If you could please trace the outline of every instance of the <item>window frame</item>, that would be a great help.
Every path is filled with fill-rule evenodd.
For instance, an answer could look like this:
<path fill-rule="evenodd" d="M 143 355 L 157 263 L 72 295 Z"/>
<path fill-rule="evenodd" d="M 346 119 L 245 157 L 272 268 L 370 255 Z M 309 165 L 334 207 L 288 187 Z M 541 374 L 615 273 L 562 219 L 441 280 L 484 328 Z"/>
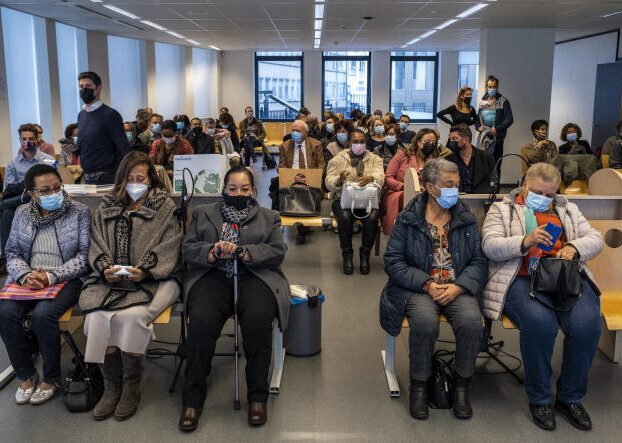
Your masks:
<path fill-rule="evenodd" d="M 325 109 L 325 65 L 326 61 L 367 61 L 367 90 L 366 113 L 371 113 L 371 83 L 372 79 L 371 72 L 371 51 L 367 51 L 367 55 L 325 55 L 326 51 L 322 51 L 322 65 L 321 84 L 322 82 L 321 91 L 321 111 L 323 116 Z M 350 116 L 346 116 L 347 119 Z"/>
<path fill-rule="evenodd" d="M 433 101 L 433 110 L 431 119 L 411 119 L 411 124 L 432 123 L 436 123 L 437 121 L 436 115 L 438 111 L 439 63 L 439 52 L 435 52 L 435 56 L 429 55 L 425 56 L 421 55 L 391 55 L 389 62 L 389 70 L 390 74 L 389 83 L 389 111 L 391 108 L 392 103 L 393 75 L 393 61 L 416 62 L 421 61 L 426 62 L 430 61 L 434 62 L 434 78 Z"/>
<path fill-rule="evenodd" d="M 264 51 L 254 51 L 254 87 L 255 88 L 254 95 L 255 95 L 254 102 L 255 117 L 264 122 L 282 122 L 290 120 L 278 119 L 260 119 L 259 112 L 259 87 L 258 66 L 261 61 L 300 61 L 300 82 L 301 80 L 300 95 L 301 107 L 305 107 L 304 100 L 304 53 L 300 51 L 300 55 L 294 55 L 286 56 L 280 55 L 276 56 L 270 55 L 258 55 L 258 52 L 266 52 Z"/>

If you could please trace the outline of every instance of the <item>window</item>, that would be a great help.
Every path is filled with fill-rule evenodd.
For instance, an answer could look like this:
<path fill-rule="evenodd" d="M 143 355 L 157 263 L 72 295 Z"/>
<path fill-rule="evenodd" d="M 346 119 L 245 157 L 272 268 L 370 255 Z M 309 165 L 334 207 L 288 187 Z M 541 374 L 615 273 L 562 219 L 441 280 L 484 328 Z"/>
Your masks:
<path fill-rule="evenodd" d="M 472 106 L 477 107 L 478 74 L 479 64 L 479 52 L 475 51 L 461 51 L 459 54 L 458 77 L 458 89 L 467 86 L 471 87 L 473 90 L 473 97 Z"/>
<path fill-rule="evenodd" d="M 184 67 L 182 61 L 182 47 L 175 45 L 155 42 L 156 73 L 157 95 L 157 108 L 156 112 L 164 116 L 165 119 L 172 119 L 174 115 L 182 113 L 185 107 L 184 102 L 183 87 L 185 86 L 184 71 Z"/>
<path fill-rule="evenodd" d="M 391 53 L 391 76 L 390 109 L 398 119 L 401 114 L 408 114 L 413 123 L 434 123 L 437 110 L 438 84 L 438 54 L 434 52 L 412 52 L 396 51 Z"/>
<path fill-rule="evenodd" d="M 137 109 L 144 107 L 147 102 L 146 89 L 143 83 L 146 79 L 142 74 L 143 70 L 141 53 L 144 53 L 143 41 L 132 39 L 112 36 L 108 36 L 109 69 L 111 104 L 122 116 L 124 121 L 134 121 Z"/>
<path fill-rule="evenodd" d="M 323 52 L 322 67 L 323 82 L 322 96 L 323 110 L 331 110 L 335 113 L 342 113 L 347 117 L 353 109 L 359 109 L 365 113 L 370 112 L 371 104 L 370 75 L 371 65 L 371 57 L 369 51 L 350 51 L 346 52 Z"/>
<path fill-rule="evenodd" d="M 62 130 L 68 125 L 77 122 L 77 116 L 81 109 L 82 103 L 79 96 L 78 80 L 77 79 L 79 73 L 87 71 L 88 67 L 87 51 L 86 46 L 86 31 L 82 29 L 56 22 L 57 57 L 58 61 Z"/>
<path fill-rule="evenodd" d="M 194 95 L 194 117 L 203 118 L 218 115 L 218 89 L 217 58 L 219 53 L 214 51 L 198 48 L 192 48 L 193 83 Z"/>
<path fill-rule="evenodd" d="M 302 52 L 256 52 L 255 57 L 255 107 L 257 118 L 266 121 L 272 121 L 293 120 L 303 105 L 303 57 Z"/>

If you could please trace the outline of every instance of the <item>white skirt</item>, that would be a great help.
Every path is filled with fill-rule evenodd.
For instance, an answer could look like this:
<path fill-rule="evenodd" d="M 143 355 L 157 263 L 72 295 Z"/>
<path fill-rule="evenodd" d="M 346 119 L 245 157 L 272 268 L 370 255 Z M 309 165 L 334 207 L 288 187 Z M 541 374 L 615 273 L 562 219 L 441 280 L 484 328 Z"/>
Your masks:
<path fill-rule="evenodd" d="M 107 347 L 118 347 L 124 352 L 144 355 L 150 342 L 154 337 L 152 322 L 164 310 L 178 300 L 180 293 L 179 285 L 173 280 L 167 280 L 159 283 L 157 290 L 152 301 L 148 304 L 140 305 L 114 311 L 100 310 L 92 312 L 86 315 L 84 323 L 84 332 L 87 337 L 85 356 L 85 362 L 103 363 Z"/>

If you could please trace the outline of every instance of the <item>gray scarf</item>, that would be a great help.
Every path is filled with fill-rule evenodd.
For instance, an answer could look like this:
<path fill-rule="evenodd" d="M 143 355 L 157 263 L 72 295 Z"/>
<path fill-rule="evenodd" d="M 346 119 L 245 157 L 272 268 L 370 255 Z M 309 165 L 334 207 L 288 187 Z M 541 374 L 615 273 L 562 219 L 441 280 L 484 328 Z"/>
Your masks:
<path fill-rule="evenodd" d="M 30 205 L 29 217 L 34 225 L 39 228 L 51 225 L 58 219 L 65 215 L 67 212 L 71 203 L 69 195 L 63 189 L 63 201 L 60 208 L 57 210 L 49 212 L 46 216 L 42 215 L 42 207 L 33 199 L 31 200 Z"/>

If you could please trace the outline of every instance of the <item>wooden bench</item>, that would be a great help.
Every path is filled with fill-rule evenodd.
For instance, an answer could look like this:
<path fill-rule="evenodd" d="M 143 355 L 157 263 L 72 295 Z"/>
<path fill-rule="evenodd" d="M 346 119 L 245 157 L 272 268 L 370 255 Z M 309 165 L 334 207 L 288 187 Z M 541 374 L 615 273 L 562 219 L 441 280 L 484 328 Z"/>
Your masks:
<path fill-rule="evenodd" d="M 278 146 L 282 144 L 285 133 L 285 122 L 268 122 L 263 124 L 266 131 L 265 145 L 270 146 Z"/>
<path fill-rule="evenodd" d="M 386 379 L 388 384 L 390 397 L 401 397 L 401 392 L 395 372 L 395 349 L 396 339 L 397 338 L 385 333 L 386 339 L 385 350 L 381 351 L 385 372 Z M 502 318 L 502 324 L 505 329 L 516 329 L 511 320 L 504 315 Z M 405 329 L 409 328 L 408 318 L 404 317 L 402 321 L 402 329 Z M 439 322 L 448 322 L 447 318 L 442 314 L 439 314 Z"/>

